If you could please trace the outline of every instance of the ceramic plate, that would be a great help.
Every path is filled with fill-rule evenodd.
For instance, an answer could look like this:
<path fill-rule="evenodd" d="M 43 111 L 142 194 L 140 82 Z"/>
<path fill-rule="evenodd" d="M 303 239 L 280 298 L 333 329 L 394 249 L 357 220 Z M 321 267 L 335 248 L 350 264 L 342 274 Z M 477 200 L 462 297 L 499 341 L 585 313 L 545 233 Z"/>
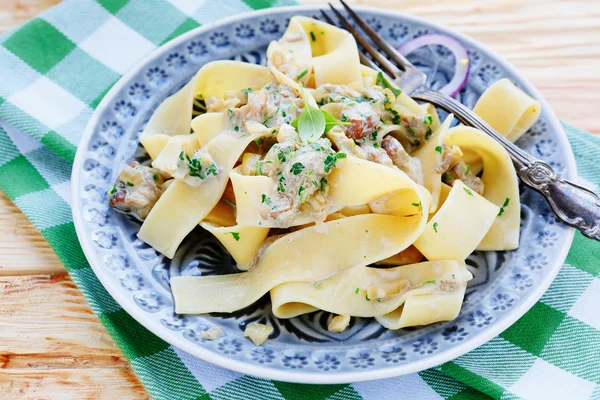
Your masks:
<path fill-rule="evenodd" d="M 236 269 L 232 259 L 216 239 L 199 227 L 189 236 L 170 261 L 137 239 L 138 223 L 109 209 L 106 194 L 124 165 L 134 159 L 145 161 L 147 156 L 138 144 L 139 135 L 157 105 L 185 84 L 204 63 L 222 59 L 232 59 L 265 65 L 265 49 L 269 42 L 281 36 L 291 16 L 299 14 L 310 16 L 318 13 L 316 8 L 294 7 L 272 9 L 238 16 L 196 29 L 162 46 L 125 75 L 110 91 L 96 110 L 86 129 L 75 160 L 72 179 L 73 210 L 77 234 L 93 270 L 114 299 L 134 318 L 151 331 L 174 346 L 207 361 L 239 372 L 272 379 L 308 383 L 341 383 L 384 378 L 423 370 L 459 356 L 489 340 L 512 324 L 540 298 L 560 269 L 572 241 L 573 231 L 558 222 L 541 196 L 521 186 L 521 244 L 517 251 L 475 253 L 466 260 L 474 278 L 469 284 L 463 308 L 457 320 L 425 327 L 388 331 L 371 319 L 353 318 L 350 327 L 341 334 L 327 332 L 327 313 L 317 312 L 287 320 L 278 320 L 272 316 L 268 296 L 235 314 L 175 315 L 169 281 L 172 276 L 234 273 Z M 471 108 L 485 88 L 498 79 L 508 77 L 529 94 L 542 101 L 543 111 L 540 120 L 517 144 L 570 178 L 576 175 L 573 154 L 559 122 L 537 91 L 512 67 L 484 46 L 461 34 L 419 19 L 381 10 L 362 8 L 360 12 L 372 27 L 395 45 L 427 33 L 442 33 L 455 37 L 468 48 L 472 64 L 468 85 L 456 98 Z M 417 52 L 409 57 L 429 74 L 429 85 L 435 88 L 444 85 L 452 75 L 454 56 L 443 48 L 432 47 Z M 245 325 L 251 322 L 266 323 L 275 327 L 270 339 L 259 348 L 243 337 Z M 215 341 L 204 341 L 201 332 L 215 325 L 220 326 L 227 335 Z"/>

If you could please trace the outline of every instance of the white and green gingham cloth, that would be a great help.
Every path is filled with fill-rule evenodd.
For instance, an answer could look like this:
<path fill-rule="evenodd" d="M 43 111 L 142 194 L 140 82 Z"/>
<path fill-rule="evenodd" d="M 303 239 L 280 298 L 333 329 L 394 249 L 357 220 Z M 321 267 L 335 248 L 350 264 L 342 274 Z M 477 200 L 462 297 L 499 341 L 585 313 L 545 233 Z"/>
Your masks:
<path fill-rule="evenodd" d="M 108 294 L 93 273 L 77 241 L 69 203 L 71 165 L 79 139 L 92 112 L 109 88 L 138 60 L 170 39 L 195 27 L 232 14 L 292 3 L 287 0 L 72 0 L 64 2 L 15 30 L 0 36 L 0 188 L 30 219 L 51 245 L 99 318 L 129 361 L 150 395 L 157 399 L 339 399 L 457 399 L 506 398 L 549 399 L 600 399 L 600 243 L 589 241 L 578 232 L 565 265 L 550 288 L 536 305 L 516 323 L 493 340 L 465 355 L 435 368 L 412 375 L 372 382 L 334 385 L 306 385 L 285 383 L 241 375 L 201 361 L 169 345 L 138 324 Z M 569 126 L 565 126 L 582 177 L 595 184 L 600 184 L 600 140 Z"/>

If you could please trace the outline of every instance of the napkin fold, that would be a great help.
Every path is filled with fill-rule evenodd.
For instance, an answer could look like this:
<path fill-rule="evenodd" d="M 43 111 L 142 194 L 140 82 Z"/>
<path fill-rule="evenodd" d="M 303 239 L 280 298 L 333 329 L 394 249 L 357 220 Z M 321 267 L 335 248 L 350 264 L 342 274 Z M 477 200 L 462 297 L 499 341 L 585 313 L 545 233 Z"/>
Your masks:
<path fill-rule="evenodd" d="M 130 363 L 151 397 L 158 399 L 441 399 L 517 398 L 562 399 L 600 398 L 600 244 L 586 239 L 577 232 L 565 265 L 543 298 L 516 323 L 490 342 L 452 361 L 419 373 L 379 381 L 334 385 L 304 385 L 279 382 L 238 374 L 205 362 L 169 345 L 145 329 L 124 311 L 105 290 L 91 269 L 78 243 L 69 206 L 71 164 L 82 132 L 94 109 L 108 90 L 130 66 L 163 43 L 195 27 L 233 14 L 274 6 L 296 4 L 286 0 L 71 0 L 62 3 L 0 38 L 0 138 L 0 188 L 32 221 L 52 247 L 100 320 Z M 575 154 L 580 177 L 596 185 L 600 184 L 600 140 L 587 133 L 565 124 L 565 129 Z"/>

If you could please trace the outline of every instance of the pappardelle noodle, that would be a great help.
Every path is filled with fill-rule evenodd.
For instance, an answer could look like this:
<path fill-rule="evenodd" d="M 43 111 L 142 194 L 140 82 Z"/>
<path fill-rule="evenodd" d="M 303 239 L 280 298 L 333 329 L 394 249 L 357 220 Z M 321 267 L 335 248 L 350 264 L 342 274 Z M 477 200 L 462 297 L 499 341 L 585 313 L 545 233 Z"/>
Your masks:
<path fill-rule="evenodd" d="M 360 65 L 356 42 L 350 33 L 312 18 L 293 16 L 283 37 L 268 46 L 266 67 L 234 61 L 217 61 L 204 65 L 186 86 L 159 105 L 139 139 L 152 159 L 151 167 L 133 163 L 123 170 L 109 194 L 111 206 L 144 221 L 137 237 L 171 259 L 181 242 L 199 224 L 215 236 L 232 255 L 242 273 L 222 276 L 173 277 L 171 283 L 177 313 L 190 314 L 239 311 L 270 292 L 274 316 L 288 318 L 322 309 L 332 314 L 329 330 L 343 332 L 352 317 L 374 317 L 384 328 L 395 329 L 454 319 L 460 311 L 467 283 L 472 277 L 464 261 L 474 250 L 514 250 L 519 244 L 520 207 L 517 177 L 509 156 L 500 144 L 476 129 L 459 125 L 451 128 L 453 115 L 441 122 L 433 105 L 416 103 L 379 72 Z M 499 80 L 484 93 L 473 110 L 513 142 L 538 119 L 542 106 L 507 80 Z M 258 334 L 264 340 L 271 330 L 265 326 Z"/>

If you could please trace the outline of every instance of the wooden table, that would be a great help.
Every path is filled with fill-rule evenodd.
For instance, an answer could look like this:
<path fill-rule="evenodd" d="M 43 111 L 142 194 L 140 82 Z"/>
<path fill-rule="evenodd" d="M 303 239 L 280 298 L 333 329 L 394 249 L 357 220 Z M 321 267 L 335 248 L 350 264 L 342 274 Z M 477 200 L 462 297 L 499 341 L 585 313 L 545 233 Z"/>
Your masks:
<path fill-rule="evenodd" d="M 23 214 L 0 192 L 0 324 L 0 399 L 59 398 L 147 399 L 147 395 L 124 358 L 98 320 L 48 245 Z M 560 118 L 600 135 L 600 120 L 597 116 L 600 102 L 600 6 L 596 0 L 437 0 L 372 0 L 348 1 L 353 4 L 370 5 L 423 17 L 459 30 L 483 42 L 509 60 L 538 87 Z M 0 0 L 0 32 L 24 22 L 60 0 Z M 306 4 L 322 4 L 323 0 L 302 0 Z"/>

